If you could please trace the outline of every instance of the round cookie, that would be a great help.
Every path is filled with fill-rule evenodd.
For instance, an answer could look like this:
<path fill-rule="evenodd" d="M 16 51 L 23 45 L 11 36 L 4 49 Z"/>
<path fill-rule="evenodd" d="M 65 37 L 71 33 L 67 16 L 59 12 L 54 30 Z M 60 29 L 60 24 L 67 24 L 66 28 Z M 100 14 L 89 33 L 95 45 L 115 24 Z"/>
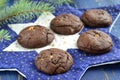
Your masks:
<path fill-rule="evenodd" d="M 80 19 L 76 16 L 72 14 L 61 14 L 63 15 L 59 15 L 54 18 L 51 22 L 51 29 L 55 32 L 59 34 L 66 35 L 70 35 L 74 34 L 78 32 L 82 29 L 83 25 L 83 24 Z"/>
<path fill-rule="evenodd" d="M 70 54 L 67 52 L 60 49 L 55 48 L 52 48 L 48 49 L 41 51 L 38 55 L 35 60 L 35 64 L 38 70 L 47 74 L 52 74 L 50 75 L 54 74 L 58 74 L 63 73 L 69 70 L 73 63 L 73 60 Z"/>
<path fill-rule="evenodd" d="M 110 15 L 107 11 L 100 9 L 91 9 L 93 10 L 88 10 L 85 12 L 84 13 L 81 17 L 81 19 L 84 23 L 85 24 L 91 27 L 97 27 L 95 28 L 100 27 L 104 27 L 108 26 L 112 23 L 112 19 Z"/>
<path fill-rule="evenodd" d="M 45 27 L 38 25 L 32 25 L 34 26 L 30 26 L 24 29 L 19 33 L 18 38 L 18 43 L 22 46 L 26 48 L 38 48 L 43 47 L 49 44 L 53 41 L 54 37 L 54 35 L 51 30 L 50 30 Z"/>
<path fill-rule="evenodd" d="M 100 54 L 110 51 L 112 48 L 112 40 L 109 35 L 108 35 L 105 33 L 101 31 L 95 30 L 90 30 L 88 31 L 87 31 L 81 34 L 77 42 L 78 48 L 83 51 L 88 53 L 95 54 Z"/>

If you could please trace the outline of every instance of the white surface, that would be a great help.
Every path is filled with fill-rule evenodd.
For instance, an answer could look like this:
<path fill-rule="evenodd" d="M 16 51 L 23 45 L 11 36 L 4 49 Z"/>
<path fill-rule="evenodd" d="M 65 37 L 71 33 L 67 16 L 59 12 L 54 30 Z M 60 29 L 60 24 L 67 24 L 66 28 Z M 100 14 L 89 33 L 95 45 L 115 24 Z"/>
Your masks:
<path fill-rule="evenodd" d="M 79 36 L 79 34 L 78 33 L 73 35 L 69 35 L 63 36 L 65 35 L 59 35 L 55 33 L 53 34 L 55 34 L 55 38 L 53 42 L 49 45 L 45 47 L 33 49 L 30 49 L 24 48 L 20 45 L 19 44 L 17 41 L 17 40 L 11 44 L 6 48 L 5 47 L 4 51 L 30 51 L 34 50 L 38 52 L 38 53 L 42 50 L 50 48 L 57 48 L 61 49 L 66 50 L 69 48 L 77 48 L 77 43 L 76 43 Z M 55 17 L 53 14 L 49 13 L 43 13 L 34 23 L 30 23 L 18 24 L 9 24 L 9 27 L 18 34 L 20 33 L 20 31 L 26 27 L 30 26 L 31 25 L 41 25 L 46 27 L 50 29 L 50 24 L 51 20 Z"/>
<path fill-rule="evenodd" d="M 110 33 L 116 22 L 120 16 L 120 12 L 112 24 L 109 30 L 109 34 Z"/>

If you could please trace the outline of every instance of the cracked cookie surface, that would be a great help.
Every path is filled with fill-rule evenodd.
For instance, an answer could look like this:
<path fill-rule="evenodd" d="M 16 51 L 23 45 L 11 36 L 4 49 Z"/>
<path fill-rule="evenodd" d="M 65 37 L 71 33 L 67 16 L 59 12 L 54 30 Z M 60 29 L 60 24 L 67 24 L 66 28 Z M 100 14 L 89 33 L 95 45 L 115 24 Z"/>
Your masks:
<path fill-rule="evenodd" d="M 82 14 L 81 19 L 84 23 L 85 24 L 91 27 L 104 27 L 108 26 L 112 23 L 112 19 L 110 15 L 107 11 L 100 9 L 93 9 L 85 11 L 83 15 Z"/>
<path fill-rule="evenodd" d="M 79 18 L 80 17 L 78 17 L 74 15 L 69 13 L 70 14 L 62 14 L 55 17 L 51 22 L 51 29 L 55 32 L 59 34 L 65 35 L 69 35 L 74 34 L 78 32 L 82 29 L 83 25 L 83 24 Z"/>
<path fill-rule="evenodd" d="M 98 54 L 107 52 L 111 50 L 112 48 L 112 40 L 110 36 L 103 32 L 98 30 L 91 30 L 87 31 L 81 34 L 77 42 L 78 48 L 83 51 L 89 53 L 94 54 Z"/>
<path fill-rule="evenodd" d="M 53 41 L 54 37 L 54 35 L 51 30 L 50 30 L 45 27 L 38 25 L 32 25 L 34 26 L 30 26 L 24 29 L 19 33 L 18 38 L 18 43 L 22 46 L 26 48 L 38 48 L 43 47 L 49 44 Z"/>
<path fill-rule="evenodd" d="M 36 58 L 35 60 L 35 64 L 38 70 L 40 70 L 40 71 L 45 73 L 48 74 L 58 74 L 63 73 L 69 70 L 73 63 L 73 60 L 71 55 L 67 52 L 60 49 L 54 48 L 50 48 L 52 49 L 47 49 L 40 52 Z"/>

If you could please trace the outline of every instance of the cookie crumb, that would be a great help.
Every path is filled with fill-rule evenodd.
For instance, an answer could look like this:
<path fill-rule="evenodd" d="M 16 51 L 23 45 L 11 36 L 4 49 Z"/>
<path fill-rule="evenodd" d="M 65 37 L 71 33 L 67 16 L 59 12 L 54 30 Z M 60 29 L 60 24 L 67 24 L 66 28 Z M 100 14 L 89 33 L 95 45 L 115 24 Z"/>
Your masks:
<path fill-rule="evenodd" d="M 96 38 L 100 37 L 99 34 L 95 34 L 95 37 L 98 37 Z"/>
<path fill-rule="evenodd" d="M 33 30 L 34 28 L 35 27 L 32 27 L 28 28 L 28 30 Z"/>
<path fill-rule="evenodd" d="M 50 45 L 53 47 L 54 47 L 54 44 Z"/>
<path fill-rule="evenodd" d="M 53 55 L 51 55 L 50 57 L 52 60 L 53 56 Z"/>

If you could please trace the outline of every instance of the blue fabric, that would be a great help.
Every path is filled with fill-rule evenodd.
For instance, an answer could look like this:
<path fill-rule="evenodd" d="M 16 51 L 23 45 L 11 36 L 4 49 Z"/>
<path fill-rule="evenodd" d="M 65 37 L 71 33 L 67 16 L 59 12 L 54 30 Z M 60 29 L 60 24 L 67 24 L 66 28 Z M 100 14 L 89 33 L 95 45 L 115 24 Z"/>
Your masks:
<path fill-rule="evenodd" d="M 11 39 L 11 41 L 4 40 L 3 42 L 0 42 L 0 52 L 1 50 L 0 57 L 0 68 L 3 69 L 12 69 L 16 68 L 17 69 L 25 75 L 28 80 L 80 80 L 82 76 L 88 67 L 99 64 L 101 64 L 109 62 L 113 62 L 120 61 L 120 55 L 119 51 L 120 45 L 120 40 L 112 35 L 112 34 L 107 31 L 109 31 L 109 27 L 103 28 L 97 28 L 97 29 L 105 32 L 109 34 L 112 38 L 113 42 L 113 46 L 112 50 L 108 53 L 100 55 L 95 55 L 97 56 L 90 55 L 81 51 L 77 49 L 69 49 L 67 50 L 72 56 L 74 60 L 74 64 L 73 65 L 69 71 L 63 74 L 55 75 L 52 76 L 44 74 L 45 73 L 40 72 L 36 69 L 34 64 L 34 60 L 37 55 L 38 54 L 34 51 L 24 52 L 3 52 L 2 50 L 6 48 L 8 46 L 17 39 L 17 34 L 13 31 L 6 25 L 3 26 L 5 27 L 0 29 L 3 29 L 8 30 L 10 36 L 12 36 Z M 62 5 L 64 6 L 58 7 L 56 9 L 54 15 L 58 15 L 64 13 L 72 13 L 78 16 L 81 16 L 86 9 L 76 9 L 72 7 L 67 5 Z M 102 7 L 102 9 L 107 10 L 111 15 L 113 19 L 114 20 L 118 14 L 120 10 L 120 6 L 118 5 L 116 6 Z M 85 26 L 81 33 L 86 32 L 84 31 L 91 29 L 95 29 L 93 28 L 87 28 L 87 26 Z"/>

